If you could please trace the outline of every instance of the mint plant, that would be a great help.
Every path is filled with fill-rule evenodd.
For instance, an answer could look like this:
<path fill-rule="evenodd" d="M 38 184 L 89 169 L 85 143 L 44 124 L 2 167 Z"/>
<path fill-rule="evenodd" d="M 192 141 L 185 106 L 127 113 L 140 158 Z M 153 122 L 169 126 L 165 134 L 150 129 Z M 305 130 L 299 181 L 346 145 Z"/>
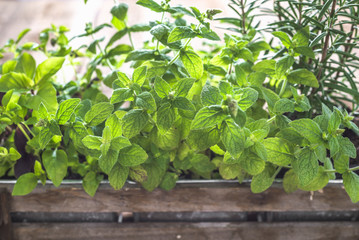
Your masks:
<path fill-rule="evenodd" d="M 74 50 L 66 34 L 67 28 L 53 26 L 40 34 L 40 44 L 31 44 L 31 49 L 19 47 L 19 41 L 13 41 L 3 48 L 3 52 L 13 52 L 15 57 L 1 64 L 0 92 L 3 92 L 0 110 L 1 153 L 0 164 L 0 175 L 17 176 L 17 182 L 14 187 L 13 195 L 24 195 L 30 193 L 40 180 L 44 185 L 48 178 L 57 187 L 67 177 L 79 177 L 83 179 L 83 187 L 89 195 L 94 196 L 101 181 L 107 178 L 114 189 L 121 189 L 128 179 L 138 182 L 146 189 L 151 191 L 158 187 L 169 190 L 175 187 L 177 179 L 238 179 L 239 183 L 246 179 L 251 179 L 251 190 L 255 193 L 263 192 L 271 186 L 277 175 L 284 172 L 283 185 L 285 191 L 292 192 L 296 190 L 315 191 L 324 188 L 330 180 L 342 176 L 345 189 L 354 203 L 359 201 L 359 177 L 355 171 L 359 169 L 349 165 L 350 159 L 357 158 L 355 145 L 343 134 L 348 128 L 358 132 L 358 128 L 352 121 L 353 117 L 344 109 L 322 105 L 321 110 L 313 113 L 309 97 L 302 93 L 301 88 L 315 89 L 319 87 L 316 76 L 310 69 L 295 66 L 295 61 L 304 56 L 312 56 L 311 41 L 308 27 L 300 28 L 292 38 L 282 32 L 273 32 L 287 50 L 280 58 L 273 58 L 266 54 L 275 50 L 261 37 L 257 37 L 257 30 L 244 24 L 242 34 L 225 34 L 223 44 L 211 21 L 222 11 L 213 9 L 202 12 L 194 7 L 173 7 L 169 0 L 158 3 L 152 0 L 139 0 L 137 4 L 158 13 L 160 20 L 132 26 L 126 25 L 127 4 L 117 4 L 111 9 L 112 19 L 111 24 L 104 24 L 94 27 L 88 23 L 85 32 L 75 37 L 92 39 L 91 44 Z M 79 58 L 90 59 L 84 76 L 77 72 L 74 80 L 62 85 L 56 81 L 56 73 L 69 64 L 75 67 Z M 153 37 L 140 48 L 119 42 L 127 33 L 130 38 L 139 31 L 149 31 Z M 117 31 L 104 46 L 104 39 L 97 39 L 95 34 L 105 27 L 114 27 Z M 28 50 L 43 52 L 48 59 L 37 65 Z M 205 40 L 207 50 L 196 50 L 191 45 L 191 41 Z M 104 95 L 99 88 L 102 83 L 114 89 L 110 97 Z M 130 63 L 133 71 L 124 73 L 121 67 L 123 63 Z M 188 24 L 186 18 L 191 18 L 195 23 Z"/>

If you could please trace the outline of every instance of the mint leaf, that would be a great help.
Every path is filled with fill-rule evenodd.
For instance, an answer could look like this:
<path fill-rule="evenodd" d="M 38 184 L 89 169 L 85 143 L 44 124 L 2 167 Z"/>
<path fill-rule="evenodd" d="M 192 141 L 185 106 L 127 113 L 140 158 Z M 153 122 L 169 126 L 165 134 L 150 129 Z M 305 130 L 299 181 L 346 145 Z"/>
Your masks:
<path fill-rule="evenodd" d="M 192 122 L 191 129 L 195 130 L 198 129 L 203 129 L 212 127 L 216 125 L 220 125 L 228 116 L 225 114 L 220 106 L 208 106 L 210 107 L 205 107 L 198 111 L 195 117 Z"/>
<path fill-rule="evenodd" d="M 175 97 L 186 97 L 188 93 L 192 87 L 195 81 L 195 79 L 191 78 L 186 78 L 182 79 L 176 84 L 174 88 L 175 88 Z"/>
<path fill-rule="evenodd" d="M 235 158 L 239 158 L 242 153 L 244 149 L 245 140 L 245 136 L 244 132 L 237 124 L 232 121 L 225 121 L 222 126 L 222 127 L 221 139 L 226 149 L 231 155 L 231 156 Z"/>
<path fill-rule="evenodd" d="M 176 173 L 166 172 L 160 185 L 160 189 L 161 188 L 167 191 L 168 191 L 174 188 L 178 179 L 178 175 Z"/>
<path fill-rule="evenodd" d="M 274 31 L 276 32 L 272 32 L 272 36 L 273 35 L 281 40 L 282 44 L 288 49 L 291 47 L 292 43 L 292 42 L 289 37 L 287 33 L 279 31 Z"/>
<path fill-rule="evenodd" d="M 194 169 L 203 174 L 212 172 L 216 167 L 210 160 L 206 155 L 202 154 L 196 154 L 192 157 L 191 157 L 190 161 Z"/>
<path fill-rule="evenodd" d="M 352 172 L 345 172 L 343 175 L 343 181 L 344 187 L 350 198 L 353 203 L 357 203 L 359 200 L 359 177 L 356 173 Z"/>
<path fill-rule="evenodd" d="M 273 111 L 279 114 L 282 114 L 288 112 L 294 112 L 295 110 L 295 103 L 292 101 L 286 98 L 284 98 L 279 100 L 275 103 Z"/>
<path fill-rule="evenodd" d="M 194 105 L 193 105 L 191 101 L 184 97 L 176 97 L 173 102 L 173 106 L 176 108 L 189 111 L 195 111 L 196 109 Z"/>
<path fill-rule="evenodd" d="M 96 175 L 96 173 L 92 171 L 90 172 L 88 172 L 83 179 L 82 185 L 87 194 L 88 194 L 92 197 L 94 196 L 97 190 L 100 183 L 103 179 L 103 175 Z"/>
<path fill-rule="evenodd" d="M 316 177 L 318 173 L 319 166 L 317 158 L 315 152 L 313 151 L 309 148 L 303 148 L 296 154 L 296 158 L 297 159 L 292 162 L 293 168 L 298 177 L 300 185 L 305 186 L 309 184 Z"/>
<path fill-rule="evenodd" d="M 17 179 L 17 180 L 14 186 L 12 193 L 13 196 L 21 196 L 26 195 L 32 192 L 36 187 L 38 183 L 38 180 L 34 173 L 27 173 L 22 175 Z"/>
<path fill-rule="evenodd" d="M 102 143 L 101 138 L 102 137 L 88 135 L 87 137 L 86 135 L 86 137 L 82 139 L 82 141 L 85 146 L 90 149 L 100 150 L 100 147 Z"/>
<path fill-rule="evenodd" d="M 113 111 L 114 110 L 114 106 L 111 104 L 107 102 L 102 102 L 92 106 L 90 111 L 86 113 L 85 118 L 86 123 L 90 126 L 96 126 L 98 125 L 107 119 Z"/>
<path fill-rule="evenodd" d="M 206 106 L 215 105 L 220 105 L 223 98 L 218 88 L 210 85 L 205 85 L 202 90 L 201 94 L 201 98 L 202 104 Z"/>
<path fill-rule="evenodd" d="M 328 183 L 329 181 L 329 176 L 327 172 L 326 174 L 324 167 L 320 166 L 318 170 L 318 172 L 314 179 L 308 184 L 306 185 L 301 185 L 300 183 L 299 187 L 301 190 L 308 191 L 317 191 L 324 188 Z"/>
<path fill-rule="evenodd" d="M 260 193 L 268 189 L 272 184 L 274 180 L 274 176 L 273 176 L 276 170 L 271 164 L 267 164 L 264 170 L 260 174 L 253 176 L 250 187 L 251 187 L 251 191 L 254 193 Z"/>
<path fill-rule="evenodd" d="M 128 100 L 132 100 L 133 98 L 133 90 L 126 88 L 117 88 L 119 89 L 115 89 L 111 97 L 111 104 L 113 104 L 121 102 Z"/>
<path fill-rule="evenodd" d="M 281 58 L 276 62 L 275 69 L 276 76 L 278 80 L 281 80 L 284 75 L 285 77 L 286 72 L 290 69 L 294 62 L 294 58 L 291 56 L 287 55 Z"/>
<path fill-rule="evenodd" d="M 16 65 L 15 70 L 16 72 L 20 72 L 25 74 L 31 79 L 33 79 L 35 73 L 36 67 L 36 63 L 33 57 L 28 53 L 27 52 L 23 52 L 20 57 Z"/>
<path fill-rule="evenodd" d="M 146 79 L 147 71 L 147 66 L 143 66 L 136 68 L 134 71 L 132 78 L 134 83 L 136 83 L 140 86 L 142 86 L 144 83 Z"/>
<path fill-rule="evenodd" d="M 323 142 L 322 135 L 322 131 L 317 123 L 310 119 L 298 119 L 300 120 L 295 120 L 289 123 L 290 126 L 294 128 L 295 132 L 296 130 L 300 135 L 308 140 L 312 143 L 321 143 Z"/>
<path fill-rule="evenodd" d="M 290 83 L 297 84 L 301 84 L 312 87 L 317 88 L 319 87 L 318 81 L 315 76 L 312 72 L 306 69 L 298 69 L 292 71 L 288 74 L 287 78 Z"/>
<path fill-rule="evenodd" d="M 276 66 L 276 61 L 272 59 L 268 60 L 263 60 L 255 64 L 252 68 L 252 70 L 259 72 L 262 72 L 269 75 L 273 75 L 275 74 Z"/>
<path fill-rule="evenodd" d="M 119 162 L 122 166 L 131 167 L 139 165 L 143 163 L 147 160 L 148 156 L 146 152 L 140 146 L 136 144 L 131 145 L 133 146 L 126 147 L 120 150 L 119 158 Z"/>
<path fill-rule="evenodd" d="M 294 149 L 292 144 L 283 139 L 277 138 L 268 138 L 263 141 L 263 143 L 267 152 L 267 160 L 279 166 L 286 166 L 290 164 L 295 158 L 293 154 L 294 153 Z"/>
<path fill-rule="evenodd" d="M 197 35 L 190 27 L 184 26 L 176 26 L 171 32 L 168 37 L 168 43 L 170 43 L 181 40 L 182 39 L 189 38 L 193 38 Z"/>
<path fill-rule="evenodd" d="M 154 85 L 154 89 L 158 96 L 162 98 L 166 97 L 169 93 L 171 89 L 170 85 L 164 80 L 160 77 L 156 77 L 155 80 Z"/>
<path fill-rule="evenodd" d="M 283 187 L 286 193 L 290 193 L 294 192 L 298 189 L 299 181 L 297 176 L 293 169 L 290 169 L 290 170 L 286 172 L 283 178 Z"/>
<path fill-rule="evenodd" d="M 199 79 L 202 77 L 204 69 L 203 70 L 203 65 L 202 58 L 196 53 L 192 51 L 181 51 L 180 56 L 182 62 L 186 69 L 192 78 Z"/>
<path fill-rule="evenodd" d="M 72 98 L 74 99 L 69 99 L 62 102 L 60 104 L 56 113 L 56 120 L 57 120 L 59 125 L 63 125 L 68 122 L 75 110 L 79 104 L 81 100 L 77 98 Z"/>
<path fill-rule="evenodd" d="M 235 98 L 238 102 L 238 106 L 244 111 L 245 111 L 249 108 L 257 101 L 258 97 L 258 93 L 255 89 L 251 88 L 242 88 L 234 91 L 234 100 Z"/>
<path fill-rule="evenodd" d="M 127 167 L 121 166 L 118 162 L 112 169 L 110 173 L 109 174 L 109 181 L 111 186 L 116 190 L 118 190 L 122 188 L 126 182 L 127 178 L 129 174 L 129 168 Z"/>
<path fill-rule="evenodd" d="M 157 114 L 157 119 L 156 123 L 161 133 L 164 133 L 168 131 L 176 120 L 176 114 L 174 109 L 171 105 L 170 103 L 165 103 L 158 109 Z"/>
<path fill-rule="evenodd" d="M 150 9 L 155 12 L 162 12 L 164 11 L 161 6 L 162 5 L 160 5 L 154 1 L 152 0 L 140 0 L 135 3 L 137 4 Z"/>
<path fill-rule="evenodd" d="M 52 180 L 53 184 L 57 187 L 60 185 L 64 177 L 66 176 L 67 172 L 68 164 L 68 160 L 66 152 L 62 150 L 57 150 L 57 149 L 53 151 L 51 150 L 45 150 L 42 155 L 42 159 L 45 169 L 50 180 Z"/>
<path fill-rule="evenodd" d="M 254 176 L 259 174 L 265 169 L 265 165 L 266 165 L 265 161 L 258 157 L 256 154 L 246 151 L 247 152 L 243 153 L 240 159 L 240 163 L 243 169 L 249 174 Z"/>
<path fill-rule="evenodd" d="M 131 109 L 122 119 L 122 123 L 123 123 L 122 127 L 123 135 L 128 138 L 131 138 L 135 136 L 140 133 L 140 132 L 146 125 L 149 119 L 147 112 L 141 109 Z"/>
<path fill-rule="evenodd" d="M 155 111 L 156 109 L 156 104 L 155 100 L 152 95 L 152 94 L 148 92 L 144 92 L 140 94 L 136 97 L 136 104 L 137 106 L 150 111 Z"/>
<path fill-rule="evenodd" d="M 217 128 L 214 128 L 210 129 L 191 130 L 187 139 L 187 140 L 189 144 L 193 150 L 202 151 L 203 151 L 214 145 L 218 143 L 220 139 L 220 134 L 218 129 Z"/>

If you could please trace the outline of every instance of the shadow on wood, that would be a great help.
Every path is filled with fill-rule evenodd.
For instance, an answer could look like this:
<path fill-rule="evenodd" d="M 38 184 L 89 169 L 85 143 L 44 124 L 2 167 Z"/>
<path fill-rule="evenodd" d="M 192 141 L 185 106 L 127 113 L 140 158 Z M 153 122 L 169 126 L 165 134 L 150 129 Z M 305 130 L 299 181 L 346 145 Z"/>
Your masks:
<path fill-rule="evenodd" d="M 0 240 L 11 240 L 13 239 L 12 234 L 12 228 L 10 212 L 10 203 L 11 197 L 9 192 L 4 188 L 0 188 Z"/>

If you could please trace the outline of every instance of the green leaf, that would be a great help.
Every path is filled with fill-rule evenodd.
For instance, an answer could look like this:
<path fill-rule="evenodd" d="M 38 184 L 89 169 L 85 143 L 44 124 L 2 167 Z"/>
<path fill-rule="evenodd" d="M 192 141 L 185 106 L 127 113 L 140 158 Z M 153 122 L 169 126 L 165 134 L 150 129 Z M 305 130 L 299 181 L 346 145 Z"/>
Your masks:
<path fill-rule="evenodd" d="M 176 97 L 173 102 L 173 107 L 184 110 L 193 111 L 195 111 L 196 110 L 194 105 L 193 105 L 191 101 L 184 97 Z"/>
<path fill-rule="evenodd" d="M 119 154 L 119 149 L 115 149 L 112 145 L 112 144 L 105 143 L 101 145 L 101 147 L 102 153 L 98 160 L 99 165 L 101 169 L 104 173 L 109 174 L 112 169 L 118 160 Z"/>
<path fill-rule="evenodd" d="M 190 27 L 186 26 L 176 26 L 171 32 L 168 37 L 168 43 L 170 43 L 181 40 L 182 39 L 189 38 L 193 38 L 197 35 Z"/>
<path fill-rule="evenodd" d="M 159 97 L 163 98 L 166 97 L 169 93 L 171 89 L 170 85 L 164 80 L 160 77 L 156 77 L 154 84 L 154 89 Z"/>
<path fill-rule="evenodd" d="M 292 161 L 293 169 L 297 175 L 298 176 L 299 184 L 303 186 L 307 185 L 317 176 L 319 167 L 318 161 L 315 152 L 313 151 L 309 148 L 302 148 L 296 155 L 296 160 Z"/>
<path fill-rule="evenodd" d="M 20 91 L 27 91 L 31 89 L 33 87 L 34 83 L 26 74 L 22 73 L 11 72 L 3 75 L 0 79 L 0 92 L 6 92 L 12 90 L 12 89 Z"/>
<path fill-rule="evenodd" d="M 144 60 L 150 60 L 155 58 L 155 50 L 141 49 L 139 50 L 135 50 L 129 53 L 125 60 L 125 62 L 133 61 Z"/>
<path fill-rule="evenodd" d="M 241 87 L 247 85 L 246 75 L 247 75 L 243 68 L 242 68 L 240 64 L 236 64 L 234 65 L 235 69 L 235 73 L 237 84 Z"/>
<path fill-rule="evenodd" d="M 220 105 L 223 98 L 218 88 L 210 85 L 205 85 L 202 90 L 201 94 L 201 98 L 202 104 L 206 106 L 215 105 Z"/>
<path fill-rule="evenodd" d="M 290 69 L 294 62 L 294 58 L 291 56 L 287 55 L 279 59 L 276 63 L 275 68 L 276 76 L 278 80 L 281 80 L 283 76 L 285 76 L 287 71 Z"/>
<path fill-rule="evenodd" d="M 178 175 L 175 173 L 166 172 L 160 185 L 160 189 L 161 188 L 167 191 L 168 191 L 174 188 L 178 179 Z"/>
<path fill-rule="evenodd" d="M 324 167 L 320 166 L 317 174 L 313 180 L 308 184 L 304 186 L 300 184 L 299 187 L 299 189 L 306 191 L 317 191 L 324 188 L 328 183 L 329 181 L 329 177 L 328 173 L 323 170 L 325 170 Z"/>
<path fill-rule="evenodd" d="M 262 72 L 269 75 L 273 75 L 275 74 L 276 66 L 276 61 L 272 59 L 265 59 L 267 60 L 263 60 L 255 64 L 252 68 L 252 70 L 259 72 Z"/>
<path fill-rule="evenodd" d="M 291 169 L 285 173 L 283 180 L 283 187 L 286 193 L 291 193 L 297 190 L 298 189 L 299 181 L 297 176 L 293 169 Z"/>
<path fill-rule="evenodd" d="M 191 130 L 187 139 L 188 142 L 190 146 L 193 150 L 199 151 L 203 151 L 207 149 L 212 146 L 216 145 L 219 142 L 220 138 L 220 134 L 218 129 L 217 128 L 213 128 L 211 129 Z"/>
<path fill-rule="evenodd" d="M 134 83 L 136 83 L 140 86 L 142 86 L 144 83 L 146 79 L 147 71 L 147 66 L 143 66 L 139 67 L 134 70 L 132 78 Z"/>
<path fill-rule="evenodd" d="M 50 180 L 52 180 L 53 184 L 57 187 L 59 186 L 66 175 L 67 174 L 68 162 L 68 158 L 66 152 L 62 150 L 57 150 L 57 149 L 53 151 L 51 150 L 45 150 L 42 155 L 42 159 L 45 169 Z"/>
<path fill-rule="evenodd" d="M 120 136 L 113 138 L 111 141 L 111 148 L 116 149 L 114 150 L 119 150 L 126 147 L 131 146 L 131 142 L 126 138 L 122 136 Z"/>
<path fill-rule="evenodd" d="M 186 69 L 192 78 L 199 79 L 202 77 L 204 69 L 203 66 L 202 58 L 196 53 L 192 51 L 181 51 L 180 56 L 182 62 Z"/>
<path fill-rule="evenodd" d="M 219 168 L 219 172 L 223 179 L 233 179 L 237 177 L 237 176 L 241 174 L 242 170 L 240 164 L 228 164 L 222 163 Z"/>
<path fill-rule="evenodd" d="M 119 3 L 121 4 L 117 4 L 113 7 L 112 7 L 111 11 L 110 11 L 113 16 L 114 17 L 115 17 L 120 20 L 124 21 L 127 15 L 128 7 L 128 5 L 124 3 Z"/>
<path fill-rule="evenodd" d="M 355 159 L 357 157 L 357 153 L 356 148 L 354 144 L 350 139 L 346 137 L 338 136 L 337 139 L 338 139 L 338 143 L 340 147 L 340 152 L 345 155 L 349 156 L 351 158 Z"/>
<path fill-rule="evenodd" d="M 287 78 L 290 83 L 297 84 L 301 84 L 312 87 L 318 88 L 319 86 L 318 81 L 313 73 L 306 69 L 297 69 L 292 71 L 288 74 Z"/>
<path fill-rule="evenodd" d="M 90 111 L 86 113 L 85 118 L 86 123 L 90 126 L 96 126 L 103 122 L 104 121 L 110 116 L 114 109 L 114 106 L 111 104 L 107 102 L 102 102 L 92 106 Z"/>
<path fill-rule="evenodd" d="M 245 136 L 244 132 L 237 124 L 232 121 L 225 121 L 222 126 L 222 127 L 221 139 L 226 149 L 231 155 L 231 156 L 235 158 L 239 158 L 242 153 L 244 149 L 245 140 Z"/>
<path fill-rule="evenodd" d="M 119 158 L 119 162 L 122 166 L 131 167 L 139 165 L 143 163 L 147 160 L 148 156 L 146 152 L 139 145 L 135 144 L 131 145 L 133 146 L 126 147 L 120 150 Z"/>
<path fill-rule="evenodd" d="M 237 89 L 234 93 L 234 99 L 237 100 L 238 104 L 239 107 L 244 111 L 245 111 L 249 108 L 257 101 L 258 97 L 258 93 L 255 89 L 251 88 L 247 87 L 249 88 L 245 88 Z"/>
<path fill-rule="evenodd" d="M 165 11 L 163 9 L 159 4 L 152 0 L 140 0 L 135 3 L 137 4 L 150 9 L 153 11 L 157 12 L 161 12 Z"/>
<path fill-rule="evenodd" d="M 140 165 L 139 166 L 133 167 L 130 168 L 129 175 L 130 178 L 135 181 L 141 183 L 145 181 L 146 181 L 147 177 L 147 173 L 145 169 Z"/>
<path fill-rule="evenodd" d="M 111 104 L 113 104 L 121 102 L 132 99 L 133 97 L 133 90 L 126 88 L 117 88 L 119 89 L 115 89 L 111 97 Z"/>
<path fill-rule="evenodd" d="M 308 140 L 312 143 L 321 143 L 323 142 L 322 135 L 322 131 L 317 123 L 310 119 L 298 119 L 300 120 L 295 120 L 289 123 L 290 126 L 294 128 L 294 130 L 298 132 L 300 135 Z"/>
<path fill-rule="evenodd" d="M 41 149 L 44 149 L 50 141 L 54 135 L 53 134 L 50 130 L 49 128 L 44 128 L 40 131 L 39 138 L 39 144 Z"/>
<path fill-rule="evenodd" d="M 86 137 L 82 139 L 82 141 L 85 146 L 90 149 L 100 150 L 100 147 L 102 143 L 101 138 L 102 137 L 88 135 L 87 137 L 86 135 Z"/>
<path fill-rule="evenodd" d="M 34 77 L 35 84 L 38 84 L 43 83 L 49 79 L 58 72 L 61 68 L 65 60 L 65 58 L 61 57 L 51 57 L 53 58 L 49 58 L 37 66 L 36 70 L 35 79 Z"/>
<path fill-rule="evenodd" d="M 338 109 L 335 109 L 331 115 L 329 119 L 328 126 L 328 132 L 331 134 L 335 132 L 339 127 L 342 121 L 342 115 Z"/>
<path fill-rule="evenodd" d="M 315 58 L 315 54 L 311 47 L 307 47 L 303 46 L 302 47 L 298 47 L 294 48 L 294 50 L 295 52 L 303 55 L 307 57 L 315 59 L 313 58 Z"/>
<path fill-rule="evenodd" d="M 292 43 L 292 42 L 289 37 L 285 32 L 277 31 L 275 32 L 273 32 L 272 35 L 273 35 L 281 40 L 282 44 L 288 49 L 291 47 Z"/>
<path fill-rule="evenodd" d="M 251 191 L 254 193 L 260 193 L 268 189 L 272 184 L 274 180 L 274 178 L 273 176 L 276 170 L 271 164 L 267 164 L 264 170 L 259 174 L 254 176 L 252 179 L 250 187 L 251 187 Z"/>
<path fill-rule="evenodd" d="M 294 112 L 295 110 L 295 103 L 292 101 L 286 98 L 282 98 L 284 99 L 281 99 L 275 103 L 273 111 L 279 114 L 282 114 L 288 112 Z"/>
<path fill-rule="evenodd" d="M 20 72 L 25 74 L 31 79 L 33 79 L 35 73 L 36 67 L 36 63 L 33 57 L 29 54 L 25 52 L 23 53 L 22 53 L 16 65 L 15 70 L 16 72 Z"/>
<path fill-rule="evenodd" d="M 132 109 L 123 117 L 122 122 L 123 123 L 122 127 L 123 135 L 128 138 L 131 138 L 135 136 L 140 133 L 140 132 L 146 125 L 149 119 L 147 112 L 141 109 Z"/>
<path fill-rule="evenodd" d="M 17 180 L 14 186 L 12 193 L 13 196 L 21 196 L 26 195 L 32 192 L 36 187 L 38 183 L 38 180 L 34 173 L 27 173 L 22 175 L 17 179 Z"/>
<path fill-rule="evenodd" d="M 72 98 L 74 99 L 69 99 L 62 102 L 60 104 L 56 113 L 56 120 L 57 120 L 59 125 L 64 125 L 71 117 L 75 110 L 79 104 L 81 100 L 77 98 Z"/>
<path fill-rule="evenodd" d="M 228 116 L 225 114 L 220 106 L 208 106 L 210 107 L 205 107 L 199 110 L 196 115 L 192 122 L 191 127 L 192 130 L 209 128 L 214 126 L 216 125 L 220 125 Z"/>
<path fill-rule="evenodd" d="M 279 166 L 287 166 L 295 159 L 293 153 L 294 153 L 294 149 L 292 144 L 283 139 L 277 138 L 268 138 L 263 141 L 263 143 L 267 151 L 267 160 Z"/>
<path fill-rule="evenodd" d="M 88 194 L 92 197 L 94 196 L 99 186 L 99 185 L 103 178 L 103 175 L 96 175 L 96 173 L 92 171 L 89 171 L 83 179 L 82 185 L 87 194 Z"/>
<path fill-rule="evenodd" d="M 144 92 L 140 94 L 136 97 L 136 104 L 137 106 L 150 111 L 154 111 L 157 109 L 155 100 L 150 92 Z"/>
<path fill-rule="evenodd" d="M 201 173 L 209 173 L 216 169 L 216 167 L 210 160 L 206 155 L 202 154 L 196 154 L 192 157 L 191 157 L 190 161 L 194 169 Z"/>
<path fill-rule="evenodd" d="M 357 203 L 359 200 L 359 177 L 356 173 L 352 172 L 345 172 L 343 175 L 343 181 L 344 187 L 350 198 L 353 203 Z"/>
<path fill-rule="evenodd" d="M 309 26 L 306 26 L 302 28 L 293 36 L 292 42 L 293 40 L 293 45 L 297 47 L 307 47 L 309 44 L 310 34 L 309 30 Z"/>
<path fill-rule="evenodd" d="M 231 83 L 226 81 L 221 80 L 218 85 L 218 87 L 221 93 L 225 96 L 228 94 L 228 95 L 232 95 L 233 93 L 233 87 Z"/>
<path fill-rule="evenodd" d="M 176 119 L 176 114 L 174 108 L 169 104 L 171 103 L 165 103 L 158 109 L 157 114 L 157 118 L 156 122 L 159 129 L 161 133 L 164 133 L 168 131 L 172 126 Z"/>
<path fill-rule="evenodd" d="M 121 120 L 115 115 L 117 114 L 113 114 L 106 120 L 105 125 L 105 127 L 109 127 L 111 134 L 112 138 L 114 138 L 118 137 L 122 135 L 122 127 Z"/>
<path fill-rule="evenodd" d="M 182 79 L 176 84 L 174 88 L 175 90 L 175 97 L 185 97 L 189 94 L 188 93 L 192 87 L 195 81 L 195 79 L 191 78 L 185 78 L 183 79 Z"/>
<path fill-rule="evenodd" d="M 121 166 L 118 162 L 112 169 L 110 173 L 109 174 L 109 181 L 111 186 L 116 190 L 118 190 L 122 188 L 126 182 L 127 178 L 129 174 L 129 168 L 127 167 Z"/>
<path fill-rule="evenodd" d="M 241 162 L 240 163 L 244 170 L 249 174 L 254 176 L 259 174 L 265 169 L 265 165 L 266 165 L 265 161 L 260 158 L 255 154 L 247 151 L 243 153 L 240 159 Z"/>
<path fill-rule="evenodd" d="M 28 103 L 31 108 L 35 109 L 42 103 L 45 105 L 50 113 L 53 113 L 58 109 L 57 96 L 56 97 L 57 92 L 55 88 L 50 82 L 43 84 L 39 87 L 37 94 L 33 96 L 30 103 Z"/>

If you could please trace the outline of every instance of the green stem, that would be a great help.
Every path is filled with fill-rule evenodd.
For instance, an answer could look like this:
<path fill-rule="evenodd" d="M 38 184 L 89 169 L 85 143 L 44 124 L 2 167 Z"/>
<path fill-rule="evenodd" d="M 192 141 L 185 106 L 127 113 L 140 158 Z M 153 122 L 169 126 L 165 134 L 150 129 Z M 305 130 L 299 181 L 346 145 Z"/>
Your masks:
<path fill-rule="evenodd" d="M 280 171 L 281 171 L 282 167 L 278 167 L 276 171 L 272 177 L 273 179 L 277 176 Z"/>
<path fill-rule="evenodd" d="M 229 76 L 232 72 L 232 67 L 233 63 L 232 62 L 229 66 L 228 71 Z"/>
<path fill-rule="evenodd" d="M 267 123 L 270 123 L 274 121 L 276 117 L 276 115 L 267 120 Z"/>
<path fill-rule="evenodd" d="M 359 166 L 351 168 L 349 168 L 349 171 L 355 171 L 359 170 Z"/>
<path fill-rule="evenodd" d="M 29 142 L 31 139 L 26 132 L 22 126 L 21 122 L 20 124 L 17 125 L 18 127 L 27 139 Z"/>
<path fill-rule="evenodd" d="M 162 15 L 160 23 L 161 25 L 163 22 L 165 12 L 162 12 Z M 160 41 L 158 40 L 157 39 L 156 51 L 160 50 L 159 49 L 159 45 Z"/>
<path fill-rule="evenodd" d="M 29 132 L 30 132 L 32 136 L 35 136 L 35 134 L 34 134 L 26 123 L 22 122 L 22 123 L 26 128 L 28 131 Z"/>
<path fill-rule="evenodd" d="M 324 172 L 329 173 L 335 173 L 338 171 L 336 169 L 332 169 L 330 170 L 324 170 Z M 348 171 L 353 171 L 351 172 L 359 170 L 359 166 L 351 168 L 349 168 Z"/>
<path fill-rule="evenodd" d="M 103 57 L 106 55 L 104 50 L 102 48 L 98 41 L 97 40 L 96 44 L 100 51 Z M 111 71 L 113 71 L 115 68 L 114 67 L 108 59 L 106 57 L 106 62 Z M 92 39 L 95 40 L 93 34 L 91 34 Z"/>
<path fill-rule="evenodd" d="M 279 96 L 280 97 L 284 94 L 287 84 L 288 80 L 286 78 L 283 83 L 280 91 Z"/>
<path fill-rule="evenodd" d="M 128 30 L 128 34 L 131 45 L 134 50 L 135 48 L 132 37 L 130 30 L 129 32 Z"/>

